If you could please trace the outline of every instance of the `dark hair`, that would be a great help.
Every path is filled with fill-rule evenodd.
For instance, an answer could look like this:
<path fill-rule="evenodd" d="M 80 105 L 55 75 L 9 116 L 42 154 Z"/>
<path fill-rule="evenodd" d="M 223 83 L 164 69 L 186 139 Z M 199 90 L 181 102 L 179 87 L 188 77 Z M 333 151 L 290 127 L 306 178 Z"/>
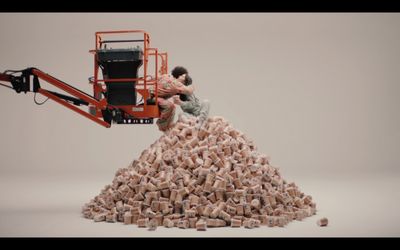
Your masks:
<path fill-rule="evenodd" d="M 188 73 L 187 69 L 181 66 L 176 66 L 171 72 L 171 73 L 174 78 L 178 78 L 180 76 L 184 74 L 188 74 Z"/>
<path fill-rule="evenodd" d="M 188 75 L 187 74 L 184 82 L 185 87 L 186 86 L 188 86 L 192 84 L 192 78 Z M 184 94 L 179 94 L 181 102 L 182 101 L 188 101 L 188 96 Z"/>
<path fill-rule="evenodd" d="M 186 74 L 185 80 L 184 83 L 185 86 L 188 86 L 192 84 L 192 79 L 188 74 L 188 73 L 187 69 L 181 66 L 176 66 L 171 72 L 171 73 L 174 78 L 179 78 L 181 75 Z M 179 94 L 181 102 L 182 101 L 186 101 L 188 100 L 188 96 L 184 94 Z"/>
<path fill-rule="evenodd" d="M 186 75 L 184 83 L 185 86 L 188 86 L 192 84 L 192 78 L 188 75 Z"/>

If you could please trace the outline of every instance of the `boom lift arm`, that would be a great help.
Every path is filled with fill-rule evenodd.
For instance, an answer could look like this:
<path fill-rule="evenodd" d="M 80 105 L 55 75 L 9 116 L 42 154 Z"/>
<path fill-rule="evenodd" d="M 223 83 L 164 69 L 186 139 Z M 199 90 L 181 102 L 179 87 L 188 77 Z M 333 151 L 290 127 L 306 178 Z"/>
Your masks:
<path fill-rule="evenodd" d="M 18 93 L 24 92 L 25 93 L 30 92 L 39 93 L 76 112 L 105 127 L 110 127 L 111 123 L 104 121 L 97 117 L 77 107 L 83 105 L 87 106 L 91 104 L 102 109 L 106 109 L 105 105 L 88 94 L 66 83 L 61 81 L 54 77 L 36 68 L 29 68 L 19 71 L 13 71 L 13 74 L 4 73 L 0 73 L 0 81 L 7 81 L 11 83 L 11 87 Z M 39 79 L 43 80 L 72 95 L 70 96 L 45 89 L 41 87 Z M 13 75 L 16 73 L 20 73 L 20 75 Z"/>
<path fill-rule="evenodd" d="M 8 70 L 0 74 L 0 82 L 8 82 L 9 84 L 0 84 L 6 87 L 13 89 L 18 93 L 29 92 L 39 93 L 107 128 L 113 123 L 122 124 L 153 124 L 153 118 L 159 117 L 159 112 L 157 102 L 158 95 L 157 86 L 158 74 L 167 74 L 167 53 L 159 53 L 157 49 L 151 48 L 149 35 L 145 31 L 137 30 L 130 31 L 114 31 L 96 32 L 96 49 L 90 51 L 94 56 L 94 74 L 89 83 L 93 85 L 93 96 L 86 93 L 36 68 L 29 68 L 17 71 Z M 139 40 L 102 40 L 102 36 L 107 35 L 124 34 L 141 33 L 144 38 Z M 125 43 L 128 42 L 143 42 L 143 48 L 111 49 L 106 48 L 106 43 Z M 69 94 L 63 94 L 46 89 L 41 86 L 40 79 Z M 154 58 L 155 63 L 154 75 L 149 74 L 148 64 L 150 56 Z M 144 65 L 143 76 L 138 78 L 139 67 Z M 88 106 L 90 110 L 83 110 L 78 106 Z M 142 97 L 143 102 L 137 102 L 137 95 Z M 100 68 L 103 74 L 103 79 L 98 77 Z"/>

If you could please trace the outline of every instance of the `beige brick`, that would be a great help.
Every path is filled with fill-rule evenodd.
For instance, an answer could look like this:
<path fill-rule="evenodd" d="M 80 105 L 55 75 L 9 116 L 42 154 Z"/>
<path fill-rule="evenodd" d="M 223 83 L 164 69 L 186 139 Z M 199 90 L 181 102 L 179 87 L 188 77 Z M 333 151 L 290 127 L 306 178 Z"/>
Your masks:
<path fill-rule="evenodd" d="M 328 224 L 328 220 L 325 216 L 324 218 L 322 218 L 317 221 L 317 225 L 321 227 L 327 226 Z"/>

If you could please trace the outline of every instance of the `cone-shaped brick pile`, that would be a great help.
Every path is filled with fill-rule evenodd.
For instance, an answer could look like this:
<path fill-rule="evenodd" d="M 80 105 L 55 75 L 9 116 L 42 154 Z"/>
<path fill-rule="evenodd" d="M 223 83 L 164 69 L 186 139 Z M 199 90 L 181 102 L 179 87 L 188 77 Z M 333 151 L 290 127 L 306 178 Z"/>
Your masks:
<path fill-rule="evenodd" d="M 301 220 L 316 213 L 316 206 L 311 196 L 303 194 L 294 183 L 287 183 L 282 177 L 278 169 L 270 165 L 269 157 L 257 152 L 256 146 L 241 132 L 233 128 L 227 121 L 220 117 L 209 117 L 201 129 L 195 129 L 196 118 L 182 115 L 174 127 L 162 136 L 147 149 L 143 151 L 138 160 L 134 160 L 130 166 L 118 170 L 111 185 L 106 185 L 102 192 L 83 207 L 83 215 L 95 221 L 120 222 L 127 224 L 133 224 L 153 230 L 158 226 L 188 228 L 196 228 L 203 231 L 208 227 L 220 227 L 224 226 L 253 228 L 261 225 L 274 226 L 284 226 L 294 219 Z"/>

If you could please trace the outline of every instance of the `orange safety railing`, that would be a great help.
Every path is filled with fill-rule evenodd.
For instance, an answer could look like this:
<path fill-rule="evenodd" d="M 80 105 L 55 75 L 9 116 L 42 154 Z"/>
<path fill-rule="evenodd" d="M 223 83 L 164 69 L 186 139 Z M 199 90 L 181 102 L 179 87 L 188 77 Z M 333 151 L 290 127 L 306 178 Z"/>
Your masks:
<path fill-rule="evenodd" d="M 155 118 L 159 117 L 159 112 L 157 103 L 158 99 L 158 95 L 157 82 L 160 74 L 167 74 L 168 66 L 168 57 L 167 53 L 159 53 L 157 48 L 150 48 L 150 38 L 147 32 L 140 30 L 124 30 L 120 31 L 103 31 L 95 33 L 95 50 L 89 51 L 94 54 L 94 76 L 90 84 L 93 84 L 94 97 L 100 100 L 101 94 L 105 89 L 105 86 L 100 83 L 106 82 L 124 82 L 135 81 L 135 91 L 143 97 L 143 106 L 135 105 L 126 105 L 114 106 L 137 118 Z M 97 55 L 97 52 L 101 47 L 103 43 L 103 37 L 107 35 L 125 34 L 128 33 L 143 33 L 143 40 L 128 40 L 135 42 L 143 42 L 143 77 L 135 78 L 103 79 L 99 77 L 99 67 Z M 149 74 L 148 64 L 151 56 L 155 62 L 154 74 Z M 154 95 L 155 105 L 148 105 L 146 100 L 151 96 L 149 95 Z M 97 110 L 96 115 L 101 116 L 100 111 L 102 110 Z M 153 93 L 150 93 L 150 89 L 152 89 Z"/>

